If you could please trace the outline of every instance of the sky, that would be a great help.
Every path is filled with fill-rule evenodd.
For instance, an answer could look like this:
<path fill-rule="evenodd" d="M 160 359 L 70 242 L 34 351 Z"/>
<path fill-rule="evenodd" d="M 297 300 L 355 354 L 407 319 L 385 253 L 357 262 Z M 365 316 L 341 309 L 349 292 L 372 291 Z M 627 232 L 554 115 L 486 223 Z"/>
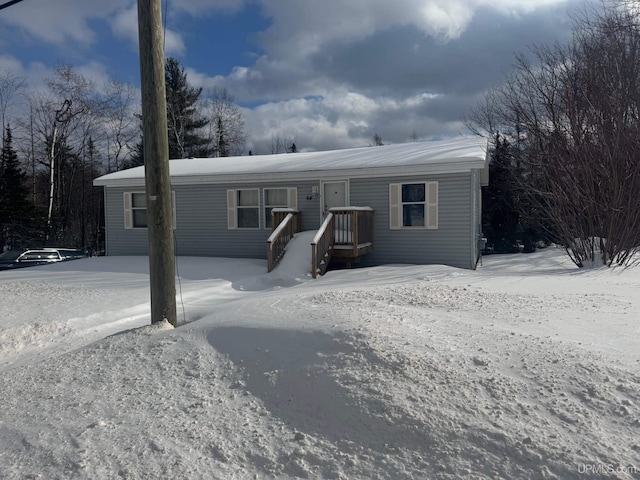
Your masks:
<path fill-rule="evenodd" d="M 265 260 L 179 257 L 178 328 L 161 321 L 150 325 L 148 257 L 98 257 L 0 272 L 0 456 L 3 480 L 46 479 L 176 478 L 185 479 L 382 479 L 534 479 L 637 478 L 640 471 L 639 295 L 640 268 L 576 268 L 561 247 L 526 254 L 486 256 L 476 271 L 437 265 L 392 265 L 331 271 L 315 280 L 310 278 L 312 231 L 296 234 L 280 264 L 268 274 Z"/>
<path fill-rule="evenodd" d="M 422 140 L 456 136 L 468 132 L 463 119 L 480 100 L 487 89 L 503 80 L 513 63 L 515 52 L 526 52 L 530 46 L 567 41 L 573 17 L 584 9 L 584 0 L 322 0 L 162 0 L 166 25 L 165 54 L 179 59 L 193 86 L 228 88 L 242 108 L 249 136 L 247 147 L 257 153 L 270 153 L 272 137 L 295 142 L 299 150 L 322 150 L 370 145 L 376 132 L 386 144 L 407 142 L 415 134 Z M 99 84 L 112 77 L 139 86 L 139 65 L 137 31 L 137 2 L 130 0 L 27 0 L 0 11 L 0 67 L 26 77 L 31 88 L 37 88 L 59 63 L 70 64 Z"/>

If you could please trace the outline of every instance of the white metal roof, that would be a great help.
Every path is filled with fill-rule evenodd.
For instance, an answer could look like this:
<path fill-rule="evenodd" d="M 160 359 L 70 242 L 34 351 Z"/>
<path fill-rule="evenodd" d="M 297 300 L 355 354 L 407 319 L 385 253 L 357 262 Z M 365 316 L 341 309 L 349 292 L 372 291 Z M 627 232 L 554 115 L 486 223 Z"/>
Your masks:
<path fill-rule="evenodd" d="M 217 158 L 206 158 L 171 160 L 169 164 L 172 184 L 216 183 L 318 179 L 394 176 L 416 174 L 461 172 L 486 166 L 487 141 L 479 137 L 461 137 L 456 139 L 329 151 Z M 101 176 L 93 181 L 95 186 L 123 186 L 144 184 L 144 167 L 137 167 Z"/>

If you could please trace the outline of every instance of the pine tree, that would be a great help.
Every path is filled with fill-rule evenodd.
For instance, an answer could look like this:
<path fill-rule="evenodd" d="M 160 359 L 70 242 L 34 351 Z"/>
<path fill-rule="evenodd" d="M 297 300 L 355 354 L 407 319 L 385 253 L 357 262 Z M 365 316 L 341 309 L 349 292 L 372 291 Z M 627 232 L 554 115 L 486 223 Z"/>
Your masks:
<path fill-rule="evenodd" d="M 187 74 L 176 59 L 168 57 L 165 64 L 165 81 L 169 152 L 169 159 L 177 159 L 195 157 L 209 157 L 214 152 L 210 147 L 212 140 L 201 133 L 202 129 L 208 125 L 209 121 L 200 115 L 197 107 L 202 88 L 195 88 L 188 85 Z M 124 162 L 124 167 L 129 168 L 144 165 L 144 140 L 141 135 L 140 141 L 134 145 L 128 161 Z M 143 121 L 140 117 L 140 126 Z"/>
<path fill-rule="evenodd" d="M 490 164 L 489 185 L 483 189 L 482 195 L 483 215 L 483 233 L 487 239 L 487 244 L 497 253 L 511 253 L 517 251 L 517 245 L 520 218 L 513 189 L 512 168 L 512 148 L 508 141 L 497 137 L 495 149 L 492 153 Z"/>
<path fill-rule="evenodd" d="M 208 157 L 211 152 L 209 146 L 210 140 L 202 135 L 201 130 L 210 122 L 198 113 L 198 101 L 203 88 L 191 87 L 187 80 L 187 74 L 176 59 L 168 57 L 165 64 L 165 73 L 167 116 L 169 140 L 169 154 L 171 158 Z"/>
<path fill-rule="evenodd" d="M 520 251 L 533 252 L 543 236 L 531 218 L 532 207 L 526 196 L 522 197 L 519 187 L 520 182 L 515 176 L 525 176 L 518 164 L 517 158 L 520 153 L 517 147 L 498 134 L 495 141 L 495 148 L 492 153 L 489 168 L 489 185 L 483 188 L 482 195 L 483 217 L 483 233 L 487 239 L 488 246 L 492 247 L 495 253 L 514 253 Z"/>
<path fill-rule="evenodd" d="M 32 207 L 28 199 L 29 190 L 26 184 L 27 177 L 20 167 L 17 154 L 12 144 L 12 136 L 10 126 L 7 126 L 3 141 L 2 151 L 0 157 L 0 248 L 6 244 L 14 246 L 19 242 L 19 238 L 28 225 L 32 211 Z"/>

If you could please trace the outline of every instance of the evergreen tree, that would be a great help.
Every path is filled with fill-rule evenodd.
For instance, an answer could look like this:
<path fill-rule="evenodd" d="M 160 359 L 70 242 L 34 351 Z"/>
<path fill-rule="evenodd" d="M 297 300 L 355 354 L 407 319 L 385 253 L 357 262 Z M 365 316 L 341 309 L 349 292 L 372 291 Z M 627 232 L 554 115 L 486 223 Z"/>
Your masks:
<path fill-rule="evenodd" d="M 169 154 L 171 158 L 208 157 L 211 152 L 208 146 L 210 143 L 209 139 L 202 135 L 201 130 L 210 122 L 200 115 L 198 109 L 198 101 L 203 88 L 191 87 L 187 80 L 187 75 L 176 59 L 168 57 L 165 64 L 165 73 L 167 116 L 169 140 Z"/>
<path fill-rule="evenodd" d="M 20 167 L 16 151 L 13 147 L 11 129 L 7 126 L 0 158 L 0 249 L 5 245 L 17 246 L 20 242 L 20 238 L 28 225 L 32 212 L 32 206 L 28 200 L 29 190 L 26 184 L 27 177 Z"/>
<path fill-rule="evenodd" d="M 211 148 L 211 139 L 203 135 L 202 129 L 209 124 L 209 120 L 201 116 L 198 110 L 198 101 L 203 89 L 191 87 L 187 80 L 187 74 L 176 59 L 168 57 L 165 63 L 165 79 L 169 158 L 176 159 L 195 157 L 209 157 L 213 152 Z M 128 161 L 124 163 L 125 168 L 144 165 L 144 140 L 141 136 L 140 141 L 135 145 Z"/>
<path fill-rule="evenodd" d="M 512 147 L 506 139 L 502 139 L 497 136 L 495 148 L 492 153 L 489 168 L 489 185 L 482 190 L 483 219 L 483 233 L 487 239 L 487 245 L 497 253 L 511 253 L 517 251 L 516 245 L 518 240 L 520 216 L 514 193 L 514 185 L 511 177 L 513 156 Z"/>
<path fill-rule="evenodd" d="M 530 252 L 534 251 L 538 243 L 544 239 L 533 213 L 533 208 L 527 196 L 522 195 L 519 186 L 523 182 L 514 177 L 524 177 L 525 173 L 519 165 L 518 157 L 521 153 L 518 148 L 501 135 L 497 133 L 489 167 L 489 185 L 482 190 L 482 223 L 483 233 L 487 240 L 487 245 L 491 247 L 495 253 L 515 253 L 519 251 Z"/>
<path fill-rule="evenodd" d="M 144 157 L 143 138 L 141 134 L 140 140 L 134 145 L 130 154 L 128 158 L 123 163 L 123 168 L 126 169 L 144 165 Z M 141 131 L 143 126 L 140 126 Z"/>

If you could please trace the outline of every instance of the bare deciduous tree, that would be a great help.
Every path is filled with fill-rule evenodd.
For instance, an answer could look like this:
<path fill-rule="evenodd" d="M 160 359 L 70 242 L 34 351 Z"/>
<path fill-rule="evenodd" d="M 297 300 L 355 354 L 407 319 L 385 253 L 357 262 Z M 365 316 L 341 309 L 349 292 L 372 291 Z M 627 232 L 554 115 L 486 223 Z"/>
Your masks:
<path fill-rule="evenodd" d="M 247 138 L 244 118 L 240 107 L 236 104 L 234 96 L 225 88 L 215 87 L 208 92 L 206 100 L 210 127 L 211 131 L 209 135 L 213 142 L 213 147 L 212 149 L 217 157 L 223 157 L 239 155 L 243 154 Z"/>
<path fill-rule="evenodd" d="M 0 126 L 3 133 L 7 126 L 7 121 L 6 117 L 7 111 L 14 97 L 24 88 L 26 81 L 24 77 L 14 75 L 13 72 L 7 69 L 0 69 Z M 4 136 L 3 138 L 3 145 L 4 143 Z"/>
<path fill-rule="evenodd" d="M 640 29 L 633 14 L 619 4 L 607 8 L 603 13 L 591 13 L 575 23 L 572 42 L 568 45 L 543 46 L 532 49 L 533 62 L 523 55 L 517 56 L 514 70 L 503 85 L 490 92 L 471 117 L 470 125 L 496 138 L 507 137 L 515 148 L 514 178 L 519 184 L 519 193 L 530 207 L 529 214 L 548 230 L 554 241 L 565 247 L 572 260 L 579 266 L 594 262 L 628 264 L 640 246 L 640 203 L 637 193 L 640 189 Z"/>
<path fill-rule="evenodd" d="M 105 131 L 107 146 L 107 171 L 117 171 L 121 169 L 130 155 L 133 148 L 133 144 L 139 136 L 139 125 L 133 111 L 135 96 L 135 90 L 133 86 L 117 80 L 111 80 L 104 86 L 104 107 L 103 111 L 104 119 L 103 127 Z"/>

